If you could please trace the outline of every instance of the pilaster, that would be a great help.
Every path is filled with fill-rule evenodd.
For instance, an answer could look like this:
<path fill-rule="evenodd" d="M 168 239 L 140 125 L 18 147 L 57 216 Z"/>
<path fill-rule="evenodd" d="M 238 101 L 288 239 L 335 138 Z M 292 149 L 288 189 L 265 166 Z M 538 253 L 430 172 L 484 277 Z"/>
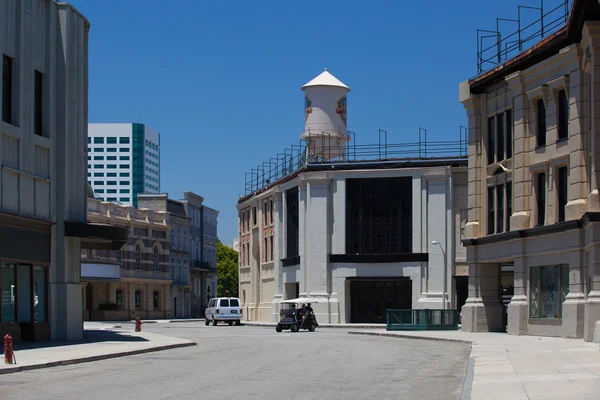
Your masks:
<path fill-rule="evenodd" d="M 596 325 L 600 320 L 600 245 L 592 245 L 586 252 L 586 264 L 589 269 L 587 274 L 590 278 L 591 287 L 586 299 L 584 309 L 584 340 L 588 341 L 592 341 L 594 337 L 594 333 Z"/>
<path fill-rule="evenodd" d="M 583 31 L 584 40 L 587 44 L 586 52 L 587 58 L 585 68 L 590 77 L 589 87 L 587 88 L 591 94 L 589 98 L 592 103 L 588 109 L 591 113 L 589 122 L 590 130 L 590 146 L 589 150 L 592 154 L 591 159 L 590 191 L 587 201 L 587 211 L 600 211 L 600 200 L 598 182 L 598 177 L 600 173 L 600 112 L 597 116 L 596 110 L 600 108 L 600 87 L 594 82 L 600 82 L 600 25 L 596 22 L 586 22 Z"/>
<path fill-rule="evenodd" d="M 299 220 L 299 244 L 300 266 L 300 273 L 298 278 L 299 282 L 299 296 L 306 296 L 308 290 L 307 287 L 307 253 L 306 248 L 307 236 L 306 232 L 307 226 L 306 220 L 307 208 L 307 187 L 305 181 L 300 181 L 298 185 L 298 198 Z"/>
<path fill-rule="evenodd" d="M 584 250 L 578 250 L 570 253 L 569 268 L 569 292 L 562 306 L 562 331 L 561 336 L 564 338 L 574 338 L 579 339 L 584 337 L 584 326 L 585 296 L 584 292 L 586 284 L 587 269 L 585 265 Z"/>
<path fill-rule="evenodd" d="M 514 261 L 514 265 L 515 269 L 514 274 L 514 294 L 508 306 L 508 320 L 507 333 L 513 335 L 523 335 L 527 333 L 528 311 L 528 302 L 526 286 L 527 281 L 527 259 L 524 257 L 517 257 Z"/>
<path fill-rule="evenodd" d="M 489 264 L 481 263 L 479 264 L 469 264 L 469 295 L 465 305 L 462 307 L 462 330 L 468 332 L 498 332 L 503 331 L 503 317 L 504 309 L 500 299 L 500 266 L 497 264 Z"/>
<path fill-rule="evenodd" d="M 270 318 L 271 322 L 277 322 L 279 319 L 279 315 L 280 303 L 283 298 L 283 280 L 282 265 L 281 261 L 283 252 L 282 239 L 282 229 L 284 218 L 282 207 L 283 203 L 283 199 L 281 188 L 276 188 L 273 199 L 274 203 L 274 255 L 274 269 L 275 291 L 271 307 L 271 314 Z"/>

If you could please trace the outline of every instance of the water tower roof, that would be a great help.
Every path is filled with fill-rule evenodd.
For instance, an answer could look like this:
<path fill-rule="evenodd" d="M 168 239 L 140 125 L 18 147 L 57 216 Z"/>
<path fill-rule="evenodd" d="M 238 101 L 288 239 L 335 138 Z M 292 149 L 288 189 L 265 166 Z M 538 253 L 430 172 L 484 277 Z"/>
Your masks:
<path fill-rule="evenodd" d="M 306 84 L 301 88 L 303 90 L 308 87 L 317 86 L 326 86 L 341 87 L 350 91 L 350 88 L 331 74 L 325 68 L 325 71 Z"/>

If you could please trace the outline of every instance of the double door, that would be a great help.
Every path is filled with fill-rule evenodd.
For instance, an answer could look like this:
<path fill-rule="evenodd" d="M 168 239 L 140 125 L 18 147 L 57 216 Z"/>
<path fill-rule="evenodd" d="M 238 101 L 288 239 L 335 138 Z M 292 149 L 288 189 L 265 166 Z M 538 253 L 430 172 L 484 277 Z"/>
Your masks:
<path fill-rule="evenodd" d="M 386 323 L 386 309 L 412 309 L 412 281 L 408 278 L 389 278 L 386 279 L 351 280 L 350 285 L 351 309 L 351 322 L 356 323 Z"/>

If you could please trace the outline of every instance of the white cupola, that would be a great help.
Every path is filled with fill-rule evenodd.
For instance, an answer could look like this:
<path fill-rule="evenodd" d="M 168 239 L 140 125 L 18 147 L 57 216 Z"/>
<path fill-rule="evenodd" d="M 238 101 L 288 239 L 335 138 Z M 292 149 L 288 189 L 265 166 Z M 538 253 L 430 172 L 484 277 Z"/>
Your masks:
<path fill-rule="evenodd" d="M 344 157 L 346 144 L 350 140 L 347 131 L 347 100 L 346 95 L 351 89 L 335 77 L 326 70 L 301 88 L 305 93 L 305 127 L 301 139 L 306 142 L 309 155 L 325 161 Z"/>

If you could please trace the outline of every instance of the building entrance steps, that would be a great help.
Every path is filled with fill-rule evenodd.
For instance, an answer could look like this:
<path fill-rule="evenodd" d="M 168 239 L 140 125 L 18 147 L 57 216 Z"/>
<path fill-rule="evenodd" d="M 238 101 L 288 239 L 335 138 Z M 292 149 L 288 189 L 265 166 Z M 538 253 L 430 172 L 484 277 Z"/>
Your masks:
<path fill-rule="evenodd" d="M 598 399 L 600 395 L 600 349 L 599 344 L 576 339 L 566 339 L 547 337 L 510 335 L 503 333 L 476 333 L 455 331 L 394 332 L 380 330 L 353 330 L 349 334 L 374 335 L 401 338 L 467 342 L 472 344 L 472 348 L 462 398 L 493 400 L 494 399 Z"/>
<path fill-rule="evenodd" d="M 82 363 L 157 351 L 196 345 L 193 341 L 144 332 L 142 326 L 142 332 L 133 332 L 133 328 L 121 329 L 109 326 L 102 327 L 97 323 L 90 326 L 86 323 L 83 341 L 67 342 L 56 341 L 50 342 L 20 342 L 13 345 L 17 364 L 0 364 L 0 374 L 12 373 L 27 370 Z"/>

